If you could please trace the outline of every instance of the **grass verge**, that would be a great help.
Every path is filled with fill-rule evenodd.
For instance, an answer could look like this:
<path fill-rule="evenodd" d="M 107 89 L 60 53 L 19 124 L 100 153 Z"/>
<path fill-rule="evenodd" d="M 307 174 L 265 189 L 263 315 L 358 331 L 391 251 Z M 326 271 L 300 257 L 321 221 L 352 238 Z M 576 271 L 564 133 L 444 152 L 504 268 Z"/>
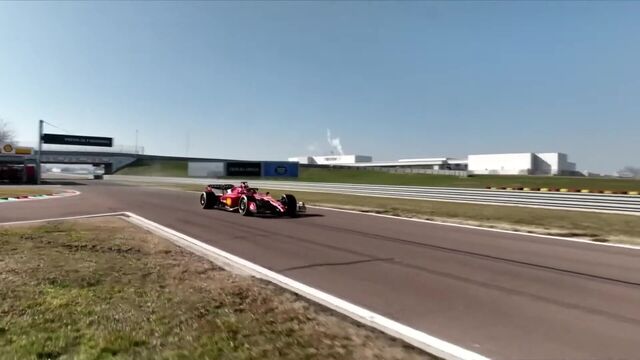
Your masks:
<path fill-rule="evenodd" d="M 299 178 L 269 178 L 269 180 L 292 180 L 314 182 L 347 183 L 388 185 L 425 186 L 475 188 L 484 188 L 488 186 L 505 187 L 558 188 L 620 191 L 618 190 L 635 191 L 640 191 L 640 180 L 607 178 L 566 177 L 556 176 L 529 176 L 479 175 L 462 178 L 453 176 L 418 174 L 398 174 L 369 170 L 362 170 L 300 167 Z M 171 160 L 139 160 L 116 173 L 120 175 L 187 177 L 187 162 Z"/>
<path fill-rule="evenodd" d="M 264 281 L 235 275 L 220 269 L 211 263 L 118 218 L 103 218 L 78 221 L 56 222 L 38 226 L 15 226 L 0 228 L 0 352 L 3 358 L 38 359 L 77 358 L 186 359 L 424 359 L 424 353 L 371 329 L 364 327 Z"/>
<path fill-rule="evenodd" d="M 120 175 L 157 176 L 178 177 L 186 177 L 188 170 L 188 162 L 179 160 L 147 160 L 139 159 L 116 173 Z"/>
<path fill-rule="evenodd" d="M 508 230 L 585 239 L 597 242 L 608 242 L 640 245 L 640 216 L 560 210 L 507 206 L 472 204 L 436 201 L 387 198 L 286 190 L 287 192 L 295 195 L 299 200 L 311 205 L 322 206 L 397 216 L 430 220 Z M 202 191 L 202 185 L 171 185 L 180 189 L 191 191 Z M 268 189 L 260 189 L 260 191 L 268 191 L 274 194 L 282 194 L 285 190 Z"/>
<path fill-rule="evenodd" d="M 9 187 L 0 187 L 0 198 L 9 197 L 29 196 L 34 195 L 46 194 L 50 194 L 54 191 L 50 190 L 52 189 L 33 187 Z"/>

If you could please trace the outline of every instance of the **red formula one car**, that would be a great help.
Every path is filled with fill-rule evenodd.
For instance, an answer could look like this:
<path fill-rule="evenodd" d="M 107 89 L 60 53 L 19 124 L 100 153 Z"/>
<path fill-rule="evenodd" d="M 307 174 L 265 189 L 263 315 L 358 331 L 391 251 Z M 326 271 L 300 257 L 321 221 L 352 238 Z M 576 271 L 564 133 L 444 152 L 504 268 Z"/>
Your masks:
<path fill-rule="evenodd" d="M 285 194 L 278 200 L 274 199 L 269 193 L 261 193 L 255 188 L 251 188 L 246 182 L 242 182 L 239 187 L 232 184 L 212 184 L 207 186 L 200 197 L 200 203 L 203 209 L 210 209 L 214 208 L 223 209 L 230 211 L 236 211 L 245 216 L 251 216 L 257 214 L 270 214 L 278 216 L 285 216 L 296 217 L 300 213 L 306 211 L 306 206 L 301 202 L 297 202 L 296 198 L 290 194 Z"/>

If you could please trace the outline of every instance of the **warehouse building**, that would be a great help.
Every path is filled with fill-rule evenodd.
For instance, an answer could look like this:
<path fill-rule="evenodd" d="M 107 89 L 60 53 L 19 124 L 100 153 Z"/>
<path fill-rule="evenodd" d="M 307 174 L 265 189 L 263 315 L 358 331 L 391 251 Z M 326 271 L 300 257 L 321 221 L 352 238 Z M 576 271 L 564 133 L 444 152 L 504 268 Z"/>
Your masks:
<path fill-rule="evenodd" d="M 300 163 L 301 164 L 306 164 L 329 165 L 347 165 L 365 163 L 372 163 L 372 157 L 365 155 L 328 155 L 326 156 L 310 156 L 292 157 L 287 160 Z"/>
<path fill-rule="evenodd" d="M 288 160 L 307 165 L 324 165 L 359 168 L 374 168 L 421 169 L 439 171 L 465 171 L 469 174 L 522 175 L 563 175 L 568 176 L 583 175 L 576 170 L 576 164 L 568 160 L 568 154 L 554 152 L 552 153 L 517 153 L 469 155 L 466 160 L 446 157 L 430 158 L 404 159 L 393 161 L 385 161 L 373 162 L 371 156 L 363 155 L 341 155 L 293 157 Z"/>
<path fill-rule="evenodd" d="M 569 176 L 581 174 L 576 171 L 576 164 L 568 161 L 568 154 L 560 153 L 513 153 L 509 154 L 492 154 L 468 155 L 467 170 L 472 174 L 520 175 L 565 175 Z"/>

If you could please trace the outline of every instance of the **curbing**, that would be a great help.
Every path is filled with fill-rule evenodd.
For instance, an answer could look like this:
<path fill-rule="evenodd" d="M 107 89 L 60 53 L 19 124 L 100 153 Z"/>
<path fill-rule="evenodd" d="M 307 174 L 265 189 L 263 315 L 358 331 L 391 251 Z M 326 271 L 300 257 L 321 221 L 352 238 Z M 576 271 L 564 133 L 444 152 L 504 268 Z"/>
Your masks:
<path fill-rule="evenodd" d="M 67 220 L 113 216 L 119 216 L 132 223 L 169 240 L 179 246 L 206 258 L 229 271 L 254 276 L 266 280 L 291 291 L 349 317 L 363 324 L 377 329 L 389 335 L 404 341 L 426 352 L 446 360 L 489 360 L 489 358 L 473 352 L 397 322 L 324 292 L 279 274 L 171 229 L 130 212 L 117 212 L 60 218 L 0 223 L 0 226 L 25 224 L 61 220 Z"/>
<path fill-rule="evenodd" d="M 553 188 L 545 187 L 541 188 L 521 187 L 509 187 L 487 186 L 484 188 L 488 190 L 515 191 L 527 191 L 550 192 L 575 193 L 586 193 L 605 194 L 628 195 L 640 195 L 640 191 L 622 190 L 602 190 L 565 188 Z"/>
<path fill-rule="evenodd" d="M 74 196 L 82 194 L 81 192 L 74 190 L 67 190 L 60 193 L 54 193 L 34 195 L 29 195 L 14 197 L 0 197 L 0 204 L 5 203 L 12 203 L 26 201 L 43 200 Z"/>

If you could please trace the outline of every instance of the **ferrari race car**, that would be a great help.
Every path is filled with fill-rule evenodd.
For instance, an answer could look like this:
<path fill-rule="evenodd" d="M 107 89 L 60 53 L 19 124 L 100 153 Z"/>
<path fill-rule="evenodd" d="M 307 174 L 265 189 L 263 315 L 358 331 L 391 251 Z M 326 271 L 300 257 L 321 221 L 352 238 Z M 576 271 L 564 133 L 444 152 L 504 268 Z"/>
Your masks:
<path fill-rule="evenodd" d="M 301 202 L 297 202 L 296 198 L 290 194 L 285 194 L 278 200 L 274 199 L 269 193 L 259 193 L 258 189 L 249 187 L 248 182 L 242 182 L 239 187 L 232 184 L 211 184 L 206 187 L 200 198 L 200 204 L 203 209 L 210 209 L 214 208 L 223 209 L 230 211 L 237 211 L 244 216 L 251 216 L 257 214 L 270 214 L 278 216 L 285 216 L 295 217 L 300 213 L 306 211 L 306 206 Z"/>

